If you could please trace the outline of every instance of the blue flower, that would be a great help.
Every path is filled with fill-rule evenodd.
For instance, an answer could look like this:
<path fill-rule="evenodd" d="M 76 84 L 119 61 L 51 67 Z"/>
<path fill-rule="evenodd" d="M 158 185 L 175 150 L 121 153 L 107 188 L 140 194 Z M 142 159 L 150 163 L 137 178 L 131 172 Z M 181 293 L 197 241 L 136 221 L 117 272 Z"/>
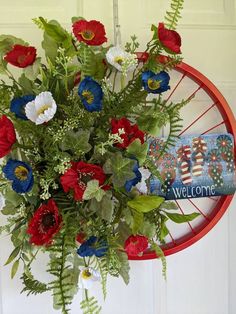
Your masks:
<path fill-rule="evenodd" d="M 94 80 L 91 77 L 87 76 L 80 84 L 78 90 L 78 94 L 80 97 L 83 104 L 87 111 L 92 112 L 96 111 L 100 111 L 102 110 L 102 106 L 103 92 L 101 86 Z"/>
<path fill-rule="evenodd" d="M 14 98 L 11 102 L 10 107 L 10 111 L 14 113 L 15 113 L 16 117 L 17 117 L 24 120 L 28 120 L 25 113 L 25 108 L 26 104 L 34 100 L 35 98 L 35 96 L 31 95 L 25 95 L 25 96 L 17 98 Z"/>
<path fill-rule="evenodd" d="M 126 191 L 129 192 L 131 191 L 132 187 L 139 183 L 140 181 L 141 183 L 142 176 L 141 172 L 139 170 L 139 166 L 138 162 L 136 162 L 133 168 L 133 173 L 134 171 L 135 177 L 133 179 L 126 181 L 125 186 Z"/>
<path fill-rule="evenodd" d="M 97 257 L 101 257 L 105 255 L 108 249 L 108 246 L 106 241 L 102 239 L 98 239 L 97 237 L 93 236 L 90 237 L 90 238 L 81 245 L 77 251 L 78 255 L 79 255 L 82 257 L 89 257 L 94 255 Z"/>
<path fill-rule="evenodd" d="M 29 165 L 24 162 L 16 160 L 10 159 L 9 159 L 7 163 L 3 168 L 3 172 L 5 176 L 7 179 L 12 181 L 12 187 L 15 192 L 20 193 L 24 193 L 28 192 L 32 189 L 34 181 L 33 172 L 32 174 L 32 169 Z"/>
<path fill-rule="evenodd" d="M 170 77 L 168 73 L 164 71 L 159 72 L 161 73 L 155 74 L 154 72 L 150 71 L 146 71 L 142 73 L 142 81 L 144 89 L 149 93 L 158 94 L 159 94 L 168 90 L 170 87 L 169 85 Z"/>

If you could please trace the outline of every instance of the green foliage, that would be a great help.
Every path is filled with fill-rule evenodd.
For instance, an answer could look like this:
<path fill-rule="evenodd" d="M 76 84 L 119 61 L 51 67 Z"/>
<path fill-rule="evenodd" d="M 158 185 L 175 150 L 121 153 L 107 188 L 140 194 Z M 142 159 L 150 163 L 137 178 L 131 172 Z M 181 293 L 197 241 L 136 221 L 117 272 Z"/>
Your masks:
<path fill-rule="evenodd" d="M 72 253 L 75 249 L 75 240 L 77 233 L 77 220 L 72 214 L 68 213 L 63 218 L 64 226 L 60 233 L 55 239 L 53 245 L 46 249 L 52 254 L 48 270 L 56 279 L 50 283 L 49 286 L 52 291 L 54 299 L 54 304 L 55 308 L 60 308 L 63 314 L 69 313 L 69 305 L 70 305 L 74 295 L 77 291 L 78 275 L 73 279 L 73 268 L 68 264 L 68 260 Z M 59 207 L 61 202 L 58 202 Z"/>
<path fill-rule="evenodd" d="M 15 276 L 18 270 L 19 266 L 19 260 L 16 260 L 13 264 L 11 270 L 11 278 L 12 280 Z"/>
<path fill-rule="evenodd" d="M 165 18 L 166 22 L 166 26 L 170 29 L 176 29 L 177 25 L 178 22 L 181 17 L 181 13 L 180 13 L 183 8 L 184 0 L 171 0 L 171 8 L 170 10 L 166 12 Z"/>
<path fill-rule="evenodd" d="M 164 202 L 164 198 L 159 196 L 151 195 L 140 195 L 134 198 L 134 199 L 127 202 L 128 206 L 142 213 L 146 213 L 160 207 L 160 205 Z"/>
<path fill-rule="evenodd" d="M 24 286 L 23 291 L 22 289 L 21 293 L 26 292 L 28 297 L 31 294 L 35 295 L 44 293 L 44 292 L 48 291 L 48 288 L 46 284 L 40 282 L 34 278 L 29 268 L 28 271 L 23 273 L 22 277 L 21 278 L 23 282 Z"/>
<path fill-rule="evenodd" d="M 91 297 L 89 298 L 87 294 L 88 293 L 86 289 L 85 292 L 86 296 L 85 298 L 81 303 L 81 309 L 83 312 L 83 314 L 97 314 L 101 313 L 101 308 L 98 304 L 97 299 L 96 301 L 95 297 Z"/>
<path fill-rule="evenodd" d="M 191 221 L 198 217 L 201 214 L 197 213 L 185 214 L 187 215 L 174 213 L 165 212 L 165 213 L 168 218 L 176 223 L 183 223 Z"/>
<path fill-rule="evenodd" d="M 107 160 L 103 168 L 104 168 L 105 173 L 110 174 L 111 174 L 111 178 L 113 183 L 115 187 L 123 187 L 126 181 L 134 178 L 134 173 L 132 170 L 135 164 L 134 160 L 128 158 L 124 158 L 120 152 L 118 152 L 114 154 L 113 153 L 112 157 Z"/>
<path fill-rule="evenodd" d="M 148 150 L 148 143 L 144 143 L 143 145 L 139 139 L 137 139 L 131 143 L 128 147 L 127 149 L 127 153 L 132 157 L 135 157 L 139 162 L 139 164 L 141 167 L 146 159 Z"/>
<path fill-rule="evenodd" d="M 166 259 L 166 258 L 163 251 L 162 250 L 156 243 L 152 242 L 151 245 L 151 249 L 154 250 L 158 258 L 160 258 L 162 263 L 162 273 L 164 278 L 166 279 L 167 266 Z"/>

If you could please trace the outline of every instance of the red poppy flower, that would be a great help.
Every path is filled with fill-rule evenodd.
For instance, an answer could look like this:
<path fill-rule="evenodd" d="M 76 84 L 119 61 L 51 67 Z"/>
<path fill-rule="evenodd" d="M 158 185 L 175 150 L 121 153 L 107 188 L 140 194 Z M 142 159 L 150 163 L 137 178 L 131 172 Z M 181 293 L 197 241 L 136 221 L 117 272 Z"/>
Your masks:
<path fill-rule="evenodd" d="M 82 232 L 81 232 L 79 233 L 78 233 L 76 237 L 76 241 L 81 244 L 85 242 L 86 236 L 86 234 Z"/>
<path fill-rule="evenodd" d="M 12 146 L 16 141 L 16 135 L 13 123 L 6 117 L 8 116 L 3 115 L 0 119 L 0 158 L 1 158 L 7 155 L 11 150 Z"/>
<path fill-rule="evenodd" d="M 148 238 L 144 236 L 140 235 L 135 235 L 137 236 L 131 235 L 125 242 L 125 250 L 129 256 L 140 256 L 148 247 Z"/>
<path fill-rule="evenodd" d="M 103 24 L 98 21 L 94 20 L 89 21 L 83 20 L 78 20 L 80 21 L 76 21 L 73 25 L 73 32 L 75 36 L 78 40 L 79 41 L 85 42 L 87 45 L 96 46 L 102 45 L 105 42 L 107 42 L 106 34 L 105 29 Z"/>
<path fill-rule="evenodd" d="M 50 199 L 47 204 L 43 204 L 37 209 L 28 225 L 27 233 L 31 235 L 30 243 L 37 245 L 47 245 L 51 244 L 53 236 L 60 230 L 61 226 L 62 218 L 60 214 L 57 206 L 54 200 Z"/>
<path fill-rule="evenodd" d="M 112 127 L 111 132 L 112 130 L 112 134 L 119 134 L 119 130 L 122 129 L 124 130 L 124 134 L 122 134 L 119 136 L 123 139 L 123 143 L 119 143 L 115 146 L 123 149 L 129 146 L 134 140 L 139 139 L 143 145 L 144 141 L 144 132 L 141 131 L 136 124 L 131 125 L 130 121 L 126 118 L 122 117 L 124 118 L 118 119 L 120 120 L 112 119 L 111 123 Z"/>
<path fill-rule="evenodd" d="M 181 48 L 181 38 L 179 34 L 176 31 L 172 30 L 166 29 L 164 23 L 159 23 L 158 30 L 158 36 L 161 43 L 167 50 L 167 52 L 177 53 L 177 54 L 181 53 L 180 46 Z"/>
<path fill-rule="evenodd" d="M 99 166 L 93 164 L 89 164 L 82 161 L 78 162 L 71 162 L 72 166 L 71 168 L 66 171 L 64 175 L 61 176 L 60 181 L 62 185 L 64 190 L 67 193 L 70 189 L 74 190 L 74 199 L 77 201 L 81 201 L 83 198 L 84 191 L 86 190 L 87 184 L 90 180 L 97 180 L 99 181 L 99 185 L 105 190 L 109 189 L 110 187 L 108 185 L 104 185 L 104 184 L 106 180 L 106 176 L 102 168 Z"/>
<path fill-rule="evenodd" d="M 24 68 L 34 63 L 36 58 L 36 50 L 34 47 L 30 47 L 21 45 L 14 45 L 12 50 L 8 52 L 4 58 L 7 62 L 15 66 L 20 68 Z"/>

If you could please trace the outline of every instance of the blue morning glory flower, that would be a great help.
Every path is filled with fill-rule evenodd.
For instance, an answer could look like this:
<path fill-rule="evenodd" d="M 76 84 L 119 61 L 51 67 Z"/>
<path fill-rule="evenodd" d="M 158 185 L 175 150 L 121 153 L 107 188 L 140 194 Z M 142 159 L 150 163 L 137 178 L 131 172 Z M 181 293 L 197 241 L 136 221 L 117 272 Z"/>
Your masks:
<path fill-rule="evenodd" d="M 15 192 L 20 193 L 24 193 L 28 192 L 32 189 L 34 181 L 33 173 L 32 172 L 32 168 L 26 163 L 21 161 L 10 159 L 9 159 L 7 163 L 3 168 L 3 172 L 4 174 L 7 179 L 12 181 L 12 187 Z"/>
<path fill-rule="evenodd" d="M 10 111 L 14 113 L 15 113 L 16 117 L 17 117 L 24 120 L 28 120 L 25 113 L 25 108 L 26 104 L 34 100 L 35 98 L 35 96 L 31 95 L 25 95 L 25 96 L 17 98 L 14 98 L 11 102 L 10 107 Z"/>
<path fill-rule="evenodd" d="M 100 111 L 102 110 L 102 106 L 103 92 L 101 86 L 94 80 L 91 77 L 87 76 L 82 81 L 79 86 L 78 90 L 78 94 L 80 97 L 83 104 L 87 111 L 92 112 L 96 111 Z"/>
<path fill-rule="evenodd" d="M 164 71 L 162 71 L 157 74 L 151 71 L 146 71 L 142 73 L 142 81 L 144 89 L 149 93 L 158 94 L 159 94 L 168 90 L 170 87 L 169 85 L 170 77 L 168 73 Z"/>
<path fill-rule="evenodd" d="M 126 191 L 129 192 L 131 191 L 132 187 L 136 185 L 139 182 L 141 182 L 142 176 L 141 172 L 139 170 L 139 166 L 138 162 L 136 162 L 133 168 L 133 173 L 134 171 L 135 177 L 133 179 L 126 181 L 125 186 Z"/>
<path fill-rule="evenodd" d="M 108 246 L 106 241 L 102 239 L 98 239 L 97 237 L 93 236 L 90 237 L 90 238 L 81 245 L 77 251 L 78 255 L 79 255 L 82 257 L 89 257 L 94 255 L 97 257 L 101 257 L 105 255 L 108 249 Z"/>

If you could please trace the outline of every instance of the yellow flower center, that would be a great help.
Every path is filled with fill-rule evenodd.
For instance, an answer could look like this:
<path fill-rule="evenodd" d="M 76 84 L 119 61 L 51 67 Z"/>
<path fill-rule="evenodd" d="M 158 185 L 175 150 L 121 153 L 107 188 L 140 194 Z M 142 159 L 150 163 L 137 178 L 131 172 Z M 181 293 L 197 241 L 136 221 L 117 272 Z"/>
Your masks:
<path fill-rule="evenodd" d="M 83 279 L 87 280 L 91 278 L 92 277 L 92 273 L 87 269 L 86 269 L 84 270 L 83 270 L 81 275 Z"/>
<path fill-rule="evenodd" d="M 91 91 L 85 90 L 82 92 L 82 95 L 86 100 L 88 104 L 92 104 L 94 100 L 94 96 Z"/>
<path fill-rule="evenodd" d="M 28 175 L 28 170 L 23 166 L 19 166 L 17 167 L 16 167 L 14 172 L 17 179 L 22 180 L 20 181 L 25 181 L 27 179 Z"/>
<path fill-rule="evenodd" d="M 88 30 L 78 33 L 81 35 L 84 40 L 88 41 L 92 40 L 95 36 L 95 33 L 90 30 Z"/>
<path fill-rule="evenodd" d="M 158 89 L 159 87 L 160 89 L 160 85 L 161 81 L 154 80 L 152 79 L 148 79 L 148 85 L 149 89 L 154 90 Z"/>
<path fill-rule="evenodd" d="M 122 65 L 124 61 L 124 58 L 120 56 L 118 56 L 114 58 L 115 63 L 119 63 L 117 64 Z"/>
<path fill-rule="evenodd" d="M 43 105 L 37 112 L 37 115 L 44 114 L 46 110 L 50 108 L 51 106 L 47 104 Z"/>

